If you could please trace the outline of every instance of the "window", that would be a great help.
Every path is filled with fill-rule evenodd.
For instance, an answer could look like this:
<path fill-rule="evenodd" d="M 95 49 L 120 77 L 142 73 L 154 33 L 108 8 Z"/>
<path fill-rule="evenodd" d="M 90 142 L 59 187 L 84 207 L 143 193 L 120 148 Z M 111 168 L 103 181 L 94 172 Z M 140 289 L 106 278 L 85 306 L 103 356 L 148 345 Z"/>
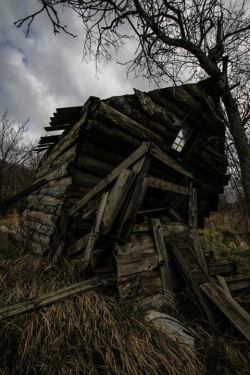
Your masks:
<path fill-rule="evenodd" d="M 191 127 L 187 125 L 184 125 L 180 130 L 178 134 L 171 147 L 173 149 L 178 152 L 181 152 L 190 137 L 191 133 Z"/>

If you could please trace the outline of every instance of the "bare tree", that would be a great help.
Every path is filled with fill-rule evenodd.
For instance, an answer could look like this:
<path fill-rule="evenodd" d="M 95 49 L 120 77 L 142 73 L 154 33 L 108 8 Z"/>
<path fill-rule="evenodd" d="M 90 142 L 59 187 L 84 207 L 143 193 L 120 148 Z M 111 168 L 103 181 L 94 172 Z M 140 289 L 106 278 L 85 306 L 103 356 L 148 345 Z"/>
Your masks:
<path fill-rule="evenodd" d="M 82 20 L 86 32 L 84 50 L 86 54 L 94 54 L 97 60 L 104 59 L 112 59 L 113 55 L 122 45 L 129 38 L 137 41 L 136 53 L 130 61 L 125 62 L 128 70 L 162 83 L 165 78 L 169 78 L 175 83 L 181 82 L 184 76 L 187 80 L 204 77 L 211 77 L 223 103 L 227 117 L 229 130 L 232 136 L 238 154 L 243 184 L 249 214 L 250 216 L 250 147 L 248 137 L 245 128 L 249 123 L 249 99 L 248 94 L 250 71 L 249 59 L 250 55 L 250 16 L 245 7 L 245 1 L 233 0 L 38 0 L 42 7 L 36 12 L 16 22 L 17 28 L 27 24 L 27 35 L 34 18 L 44 11 L 52 22 L 54 33 L 63 31 L 72 35 L 61 22 L 59 15 L 60 7 L 69 8 L 77 13 Z M 248 109 L 245 114 L 241 112 L 242 106 Z"/>
<path fill-rule="evenodd" d="M 7 111 L 2 115 L 0 122 L 0 202 L 7 197 L 16 193 L 29 184 L 33 174 L 33 167 L 30 165 L 31 157 L 34 147 L 34 142 L 30 141 L 26 135 L 28 120 L 24 122 L 20 122 L 9 118 Z"/>

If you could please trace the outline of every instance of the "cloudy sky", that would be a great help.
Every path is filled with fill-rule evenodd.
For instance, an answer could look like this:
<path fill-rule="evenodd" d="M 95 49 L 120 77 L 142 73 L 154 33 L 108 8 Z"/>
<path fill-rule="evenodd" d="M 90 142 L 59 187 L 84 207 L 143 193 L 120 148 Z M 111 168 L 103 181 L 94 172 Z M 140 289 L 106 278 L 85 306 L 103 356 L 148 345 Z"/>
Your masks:
<path fill-rule="evenodd" d="M 64 15 L 71 27 L 72 32 L 77 34 L 78 38 L 73 38 L 64 34 L 59 34 L 55 37 L 52 31 L 51 26 L 45 16 L 39 16 L 32 25 L 30 36 L 25 39 L 25 29 L 17 29 L 13 24 L 17 19 L 29 14 L 32 9 L 39 9 L 39 3 L 35 0 L 1 0 L 0 5 L 0 115 L 7 109 L 10 117 L 23 121 L 30 118 L 30 133 L 33 137 L 37 137 L 44 133 L 43 127 L 48 125 L 49 118 L 58 107 L 82 105 L 91 94 L 103 98 L 115 95 L 120 95 L 133 92 L 133 87 L 146 90 L 151 88 L 145 80 L 139 79 L 126 79 L 126 75 L 123 67 L 115 62 L 100 66 L 101 72 L 97 74 L 95 68 L 95 62 L 82 61 L 82 51 L 83 37 L 80 20 L 73 14 L 69 13 Z M 123 51 L 124 56 L 131 51 L 131 46 L 127 45 Z"/>

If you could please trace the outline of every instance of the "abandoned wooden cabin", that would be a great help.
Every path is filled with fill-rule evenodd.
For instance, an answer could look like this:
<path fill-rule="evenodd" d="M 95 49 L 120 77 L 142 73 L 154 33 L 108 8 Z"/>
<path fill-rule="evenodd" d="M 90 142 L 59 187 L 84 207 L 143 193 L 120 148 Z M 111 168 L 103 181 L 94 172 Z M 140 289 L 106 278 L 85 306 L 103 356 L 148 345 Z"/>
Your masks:
<path fill-rule="evenodd" d="M 204 218 L 217 208 L 218 198 L 228 180 L 226 175 L 227 163 L 224 147 L 225 135 L 225 125 L 219 99 L 208 79 L 198 83 L 143 92 L 136 90 L 133 95 L 126 95 L 102 100 L 91 96 L 83 106 L 57 109 L 46 130 L 48 135 L 41 138 L 36 151 L 46 151 L 40 163 L 34 183 L 34 191 L 29 194 L 22 216 L 21 235 L 28 248 L 32 251 L 55 259 L 60 256 L 81 256 L 86 274 L 116 275 L 118 293 L 121 300 L 140 295 L 152 295 L 164 289 L 176 288 L 181 281 L 175 276 L 174 265 L 165 248 L 170 243 L 188 263 L 192 276 L 198 283 L 209 280 L 208 269 L 198 238 L 197 229 L 203 226 Z"/>

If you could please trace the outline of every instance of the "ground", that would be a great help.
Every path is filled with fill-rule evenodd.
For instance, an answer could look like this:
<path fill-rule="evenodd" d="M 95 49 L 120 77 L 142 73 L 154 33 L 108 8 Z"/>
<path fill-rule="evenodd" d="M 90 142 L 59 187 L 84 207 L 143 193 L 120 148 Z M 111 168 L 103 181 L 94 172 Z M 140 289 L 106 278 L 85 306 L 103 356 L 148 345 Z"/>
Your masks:
<path fill-rule="evenodd" d="M 193 317 L 185 313 L 184 305 L 195 311 L 189 295 L 184 294 L 175 305 L 170 297 L 162 304 L 162 310 L 176 317 L 193 328 L 196 335 L 196 347 L 191 349 L 169 332 L 163 333 L 157 330 L 144 319 L 145 311 L 138 302 L 119 305 L 115 299 L 92 292 L 74 297 L 44 309 L 18 317 L 0 321 L 0 375 L 20 374 L 31 375 L 35 374 L 68 375 L 88 374 L 141 375 L 147 374 L 182 375 L 215 375 L 249 375 L 249 354 L 248 345 L 243 338 L 236 335 L 229 329 L 219 336 L 212 334 L 195 312 Z M 10 238 L 5 228 L 15 231 L 18 226 L 18 218 L 16 214 L 1 220 L 0 247 L 0 305 L 4 306 L 26 300 L 81 280 L 81 265 L 77 262 L 67 262 L 44 273 L 49 261 L 22 252 Z M 242 217 L 231 213 L 220 213 L 212 215 L 201 235 L 203 246 L 207 252 L 213 250 L 216 258 L 235 260 L 239 271 L 244 274 L 250 273 L 249 260 L 250 256 L 249 235 Z"/>

